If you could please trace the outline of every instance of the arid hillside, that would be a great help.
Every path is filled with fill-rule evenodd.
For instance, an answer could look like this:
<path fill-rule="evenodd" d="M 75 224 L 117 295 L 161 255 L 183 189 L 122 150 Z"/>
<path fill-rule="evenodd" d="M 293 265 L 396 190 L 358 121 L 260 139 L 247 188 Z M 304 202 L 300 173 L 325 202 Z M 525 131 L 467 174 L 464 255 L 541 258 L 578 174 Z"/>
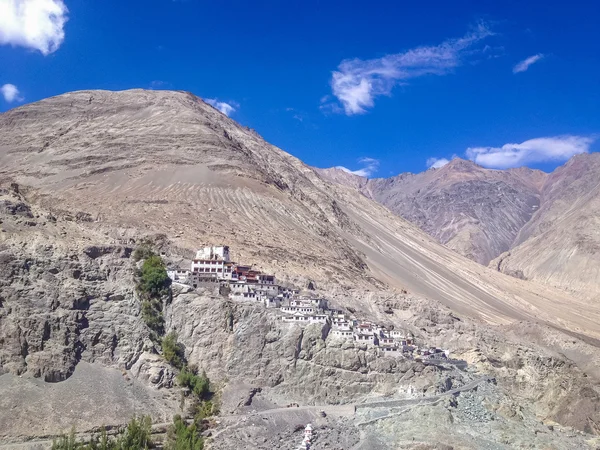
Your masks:
<path fill-rule="evenodd" d="M 299 423 L 322 423 L 332 434 L 327 443 L 339 442 L 335 432 L 353 439 L 347 448 L 395 448 L 417 436 L 426 445 L 452 441 L 456 448 L 484 449 L 490 439 L 504 449 L 553 443 L 557 449 L 578 448 L 592 434 L 568 434 L 574 429 L 597 434 L 600 417 L 600 345 L 600 305 L 533 281 L 514 278 L 461 256 L 371 198 L 356 192 L 363 182 L 349 186 L 324 180 L 317 172 L 187 92 L 131 90 L 122 92 L 94 91 L 74 92 L 27 105 L 0 115 L 0 412 L 0 448 L 13 450 L 34 437 L 45 446 L 51 436 L 74 425 L 83 430 L 126 422 L 133 414 L 150 413 L 155 424 L 161 425 L 183 410 L 174 367 L 168 365 L 143 318 L 140 296 L 135 287 L 137 267 L 132 255 L 136 246 L 149 241 L 169 266 L 183 263 L 201 245 L 228 244 L 234 259 L 275 274 L 278 279 L 305 288 L 362 318 L 413 332 L 421 344 L 441 346 L 464 361 L 468 369 L 442 368 L 411 360 L 380 358 L 365 345 L 331 339 L 322 325 L 299 326 L 282 322 L 279 312 L 256 304 L 231 301 L 216 291 L 174 286 L 163 303 L 166 332 L 177 332 L 187 359 L 217 381 L 223 408 L 211 448 L 240 449 L 251 439 L 253 448 L 273 448 L 297 437 L 293 431 Z M 337 419 L 334 413 L 352 411 L 355 403 L 392 398 L 411 406 L 381 418 L 368 411 Z M 535 192 L 542 176 L 518 170 L 510 182 Z M 292 401 L 303 405 L 295 412 L 284 407 Z M 262 412 L 246 422 L 253 408 Z M 526 211 L 526 199 L 514 210 Z M 419 398 L 427 396 L 431 403 L 421 405 Z"/>
<path fill-rule="evenodd" d="M 0 116 L 0 175 L 28 188 L 28 197 L 56 213 L 68 211 L 112 227 L 115 240 L 142 231 L 175 236 L 178 245 L 191 250 L 206 242 L 229 243 L 240 259 L 257 263 L 261 267 L 284 277 L 296 277 L 343 288 L 381 288 L 388 286 L 438 300 L 457 311 L 495 323 L 531 318 L 547 320 L 578 331 L 600 335 L 596 309 L 581 317 L 575 300 L 559 292 L 499 274 L 455 254 L 406 221 L 352 189 L 323 181 L 312 168 L 261 139 L 256 133 L 242 127 L 192 95 L 184 92 L 131 90 L 122 92 L 92 91 L 74 92 L 15 109 Z M 520 206 L 529 209 L 536 202 L 533 195 Z"/>
<path fill-rule="evenodd" d="M 519 273 L 526 278 L 564 289 L 578 295 L 582 294 L 595 299 L 600 293 L 600 153 L 577 155 L 549 175 L 541 190 L 541 206 L 531 219 L 520 231 L 510 251 L 491 262 L 489 266 L 509 274 Z"/>
<path fill-rule="evenodd" d="M 349 187 L 389 208 L 393 212 L 413 223 L 446 246 L 470 259 L 517 278 L 534 280 L 575 294 L 593 298 L 599 294 L 600 274 L 598 219 L 599 201 L 600 153 L 578 155 L 550 174 L 524 167 L 516 169 L 498 170 L 485 169 L 472 162 L 457 158 L 439 169 L 431 169 L 418 174 L 406 173 L 386 179 L 368 179 L 351 174 L 337 168 L 316 170 L 326 180 Z"/>
<path fill-rule="evenodd" d="M 546 176 L 543 172 L 526 169 L 503 171 L 485 169 L 472 162 L 456 158 L 442 168 L 429 170 L 418 174 L 406 173 L 390 178 L 367 179 L 349 174 L 344 175 L 340 169 L 318 170 L 326 179 L 357 188 L 366 196 L 381 203 L 397 214 L 413 223 L 448 247 L 477 262 L 487 265 L 489 261 L 510 248 L 520 230 L 528 221 L 539 206 L 540 187 Z"/>

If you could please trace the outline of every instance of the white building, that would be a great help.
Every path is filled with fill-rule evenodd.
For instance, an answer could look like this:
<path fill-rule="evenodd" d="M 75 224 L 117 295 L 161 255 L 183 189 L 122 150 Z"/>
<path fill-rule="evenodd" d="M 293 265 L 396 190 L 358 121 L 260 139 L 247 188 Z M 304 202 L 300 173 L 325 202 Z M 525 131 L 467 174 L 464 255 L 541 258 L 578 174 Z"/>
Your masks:
<path fill-rule="evenodd" d="M 252 287 L 256 292 L 260 292 L 264 295 L 270 297 L 275 297 L 279 295 L 279 286 L 274 284 L 253 284 Z"/>
<path fill-rule="evenodd" d="M 404 333 L 403 331 L 399 330 L 390 330 L 389 332 L 389 336 L 395 339 L 403 339 L 405 338 Z"/>
<path fill-rule="evenodd" d="M 308 318 L 306 315 L 299 313 L 295 313 L 295 314 L 283 316 L 282 319 L 283 322 L 293 323 L 308 324 Z"/>
<path fill-rule="evenodd" d="M 319 309 L 327 309 L 328 303 L 327 299 L 309 298 L 300 297 L 298 298 L 294 298 L 290 299 L 289 304 L 291 306 L 303 307 L 312 306 Z"/>
<path fill-rule="evenodd" d="M 229 246 L 214 246 L 212 247 L 206 247 L 197 251 L 196 255 L 191 264 L 191 273 L 213 274 L 219 279 L 225 279 L 230 280 L 235 278 L 234 273 L 234 264 L 230 261 Z"/>
<path fill-rule="evenodd" d="M 264 293 L 258 292 L 254 289 L 254 285 L 243 283 L 231 283 L 230 286 L 231 292 L 229 296 L 232 300 L 241 301 L 246 301 L 253 302 L 251 301 L 263 302 L 267 297 Z"/>
<path fill-rule="evenodd" d="M 298 306 L 284 305 L 282 306 L 281 307 L 281 311 L 287 314 L 314 314 L 318 311 L 315 307 L 311 306 Z"/>
<path fill-rule="evenodd" d="M 353 333 L 351 329 L 347 329 L 333 328 L 332 329 L 329 334 L 333 337 L 343 339 L 349 339 L 349 340 L 353 339 Z"/>
<path fill-rule="evenodd" d="M 326 324 L 328 319 L 328 316 L 324 314 L 309 314 L 295 313 L 291 315 L 287 315 L 282 317 L 282 321 L 290 323 L 298 323 L 296 324 L 306 325 L 315 323 L 319 323 Z"/>
<path fill-rule="evenodd" d="M 381 355 L 383 356 L 394 357 L 398 357 L 403 356 L 402 352 L 402 348 L 396 345 L 381 345 L 380 347 Z"/>
<path fill-rule="evenodd" d="M 379 345 L 384 346 L 398 346 L 398 344 L 393 338 L 387 337 L 383 337 L 379 338 Z"/>
<path fill-rule="evenodd" d="M 328 320 L 328 316 L 325 314 L 317 314 L 313 315 L 308 315 L 309 323 L 319 323 L 326 324 Z"/>
<path fill-rule="evenodd" d="M 363 343 L 371 345 L 375 345 L 375 337 L 371 334 L 372 335 L 366 334 L 356 334 L 355 332 L 354 336 L 354 340 L 359 343 Z"/>
<path fill-rule="evenodd" d="M 188 283 L 188 282 L 190 271 L 185 269 L 168 269 L 167 272 L 168 277 L 174 282 L 176 282 L 184 284 Z"/>
<path fill-rule="evenodd" d="M 230 262 L 230 255 L 228 246 L 209 246 L 197 251 L 195 259 L 202 260 L 220 260 L 226 262 Z"/>

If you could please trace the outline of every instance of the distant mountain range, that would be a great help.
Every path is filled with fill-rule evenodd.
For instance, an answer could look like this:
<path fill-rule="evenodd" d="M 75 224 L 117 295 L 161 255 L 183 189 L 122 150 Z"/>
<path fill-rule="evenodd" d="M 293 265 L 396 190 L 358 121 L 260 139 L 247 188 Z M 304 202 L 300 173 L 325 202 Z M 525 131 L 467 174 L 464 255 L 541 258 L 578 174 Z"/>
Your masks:
<path fill-rule="evenodd" d="M 600 153 L 590 153 L 576 156 L 550 174 L 524 167 L 506 170 L 486 169 L 470 161 L 457 158 L 439 169 L 430 169 L 419 174 L 405 173 L 393 177 L 369 179 L 355 175 L 339 168 L 315 169 L 324 179 L 353 188 L 411 222 L 448 247 L 477 262 L 516 277 L 536 280 L 571 291 L 597 295 L 600 276 Z"/>

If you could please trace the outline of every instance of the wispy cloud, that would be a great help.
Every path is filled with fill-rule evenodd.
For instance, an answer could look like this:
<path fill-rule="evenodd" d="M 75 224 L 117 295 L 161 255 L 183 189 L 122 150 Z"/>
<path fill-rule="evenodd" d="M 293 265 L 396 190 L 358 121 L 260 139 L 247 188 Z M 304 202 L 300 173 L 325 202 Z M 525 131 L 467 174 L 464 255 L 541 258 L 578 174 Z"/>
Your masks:
<path fill-rule="evenodd" d="M 513 67 L 513 73 L 516 74 L 522 72 L 527 71 L 529 67 L 544 58 L 545 55 L 541 54 L 538 54 L 531 56 L 520 62 Z"/>
<path fill-rule="evenodd" d="M 440 158 L 432 157 L 427 159 L 426 164 L 428 168 L 433 168 L 435 169 L 440 168 L 444 166 L 450 162 L 450 160 L 446 158 Z"/>
<path fill-rule="evenodd" d="M 364 166 L 360 169 L 353 171 L 343 166 L 336 166 L 337 169 L 340 169 L 352 174 L 364 177 L 369 177 L 375 174 L 379 170 L 380 161 L 376 159 L 368 157 L 363 157 L 358 160 L 359 164 Z"/>
<path fill-rule="evenodd" d="M 568 135 L 538 138 L 525 141 L 520 144 L 506 144 L 501 147 L 476 147 L 467 149 L 466 156 L 473 161 L 484 167 L 502 169 L 522 166 L 533 163 L 548 162 L 563 162 L 577 154 L 588 152 L 591 145 L 595 139 L 591 137 Z"/>
<path fill-rule="evenodd" d="M 0 92 L 7 103 L 11 103 L 16 101 L 18 102 L 23 101 L 23 99 L 18 88 L 12 84 L 5 84 L 0 88 Z"/>
<path fill-rule="evenodd" d="M 213 99 L 207 98 L 203 100 L 227 116 L 229 116 L 233 113 L 239 108 L 239 104 L 236 102 L 232 102 L 228 103 L 220 101 Z"/>
<path fill-rule="evenodd" d="M 292 107 L 287 107 L 286 106 L 285 111 L 291 114 L 292 114 L 292 118 L 300 122 L 304 122 L 305 114 Z"/>
<path fill-rule="evenodd" d="M 43 55 L 47 55 L 57 50 L 65 39 L 64 26 L 67 20 L 68 9 L 62 0 L 0 0 L 0 44 L 6 44 L 24 47 L 40 51 Z"/>
<path fill-rule="evenodd" d="M 165 81 L 159 80 L 152 80 L 149 85 L 149 89 L 154 90 L 169 89 L 172 87 L 171 83 Z"/>
<path fill-rule="evenodd" d="M 342 61 L 337 70 L 332 72 L 331 86 L 333 94 L 341 104 L 342 109 L 335 103 L 329 103 L 325 98 L 321 100 L 324 109 L 333 111 L 342 110 L 348 115 L 361 114 L 374 106 L 374 99 L 378 96 L 390 94 L 394 86 L 414 78 L 426 75 L 446 75 L 463 63 L 466 58 L 476 53 L 480 53 L 484 50 L 476 47 L 480 42 L 493 34 L 485 24 L 480 23 L 471 32 L 460 38 L 447 40 L 436 46 L 422 46 L 399 53 L 369 60 L 351 59 Z"/>

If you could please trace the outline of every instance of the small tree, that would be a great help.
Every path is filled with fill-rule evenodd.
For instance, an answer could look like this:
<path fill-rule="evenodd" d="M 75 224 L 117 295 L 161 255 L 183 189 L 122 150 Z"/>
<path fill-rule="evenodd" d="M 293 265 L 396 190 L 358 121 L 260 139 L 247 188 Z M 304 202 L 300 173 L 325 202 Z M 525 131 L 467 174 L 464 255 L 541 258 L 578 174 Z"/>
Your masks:
<path fill-rule="evenodd" d="M 164 318 L 162 312 L 162 306 L 161 302 L 155 299 L 151 299 L 142 301 L 142 318 L 146 324 L 153 332 L 152 339 L 156 342 L 160 336 L 164 335 Z"/>
<path fill-rule="evenodd" d="M 133 253 L 132 257 L 135 262 L 137 262 L 143 259 L 145 259 L 155 254 L 152 249 L 149 243 L 144 243 L 137 247 Z"/>
<path fill-rule="evenodd" d="M 139 289 L 145 294 L 150 297 L 159 297 L 165 294 L 171 283 L 171 281 L 167 274 L 165 265 L 161 258 L 155 254 L 145 259 L 142 265 L 140 277 Z"/>
<path fill-rule="evenodd" d="M 201 400 L 207 399 L 210 395 L 210 382 L 204 371 L 199 377 L 196 370 L 187 366 L 184 366 L 178 375 L 177 380 L 180 385 L 188 388 Z"/>
<path fill-rule="evenodd" d="M 142 318 L 151 331 L 151 339 L 155 342 L 159 342 L 160 338 L 164 333 L 163 300 L 163 296 L 170 292 L 171 281 L 167 273 L 165 265 L 161 258 L 157 255 L 146 245 L 137 248 L 133 259 L 144 257 L 144 261 L 139 272 L 136 287 L 138 293 L 142 300 Z"/>
<path fill-rule="evenodd" d="M 199 435 L 198 429 L 195 424 L 188 426 L 179 414 L 174 417 L 173 424 L 169 428 L 167 434 L 167 441 L 165 447 L 166 450 L 203 450 L 204 446 L 203 440 Z"/>
<path fill-rule="evenodd" d="M 177 340 L 177 334 L 173 331 L 166 335 L 162 340 L 162 349 L 164 358 L 174 367 L 181 370 L 184 366 L 185 361 L 184 350 L 183 346 Z"/>
<path fill-rule="evenodd" d="M 133 418 L 129 423 L 126 429 L 119 434 L 115 439 L 109 439 L 104 428 L 99 438 L 97 435 L 92 436 L 89 442 L 77 442 L 75 436 L 75 428 L 73 427 L 69 435 L 62 435 L 58 439 L 53 441 L 52 450 L 144 450 L 149 449 L 152 445 L 151 438 L 151 418 L 148 416 L 138 418 Z"/>
<path fill-rule="evenodd" d="M 124 433 L 120 436 L 116 442 L 116 449 L 121 450 L 145 450 L 150 448 L 152 444 L 151 439 L 151 420 L 150 416 L 143 416 L 138 419 L 134 417 L 128 425 Z"/>
<path fill-rule="evenodd" d="M 57 439 L 53 441 L 51 449 L 54 450 L 76 450 L 82 447 L 76 442 L 75 433 L 75 429 L 74 425 L 68 435 L 64 434 Z"/>

